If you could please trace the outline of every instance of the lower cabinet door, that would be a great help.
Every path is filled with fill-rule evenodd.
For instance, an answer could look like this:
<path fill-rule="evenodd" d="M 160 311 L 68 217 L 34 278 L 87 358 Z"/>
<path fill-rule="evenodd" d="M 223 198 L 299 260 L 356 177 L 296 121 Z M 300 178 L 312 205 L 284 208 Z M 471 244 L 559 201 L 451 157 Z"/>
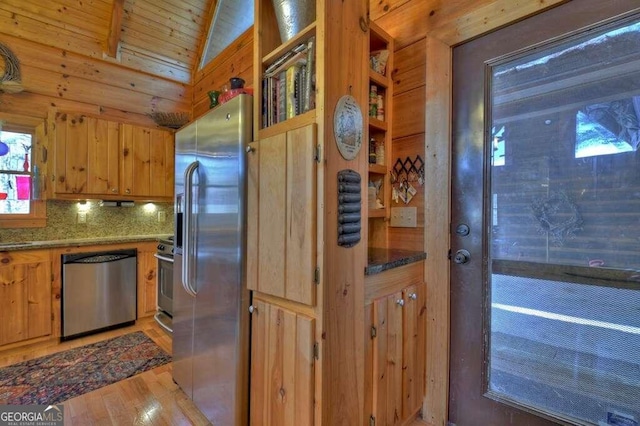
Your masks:
<path fill-rule="evenodd" d="M 250 413 L 251 411 L 251 425 L 275 426 L 288 425 L 304 426 L 313 425 L 314 411 L 314 319 L 264 301 L 254 299 L 252 319 Z"/>
<path fill-rule="evenodd" d="M 365 318 L 372 329 L 365 331 L 370 338 L 370 343 L 365 345 L 365 367 L 370 379 L 365 380 L 365 395 L 369 400 L 365 402 L 365 415 L 374 419 L 376 426 L 387 425 L 400 425 L 419 412 L 424 397 L 426 353 L 425 341 L 426 317 L 425 284 L 408 286 L 401 291 L 375 300 L 365 313 Z"/>
<path fill-rule="evenodd" d="M 49 252 L 45 250 L 40 251 L 30 250 L 26 251 L 0 252 L 0 345 L 7 344 L 51 334 L 52 325 L 51 314 L 51 265 Z"/>
<path fill-rule="evenodd" d="M 402 424 L 402 383 L 403 377 L 402 373 L 403 331 L 403 301 L 401 291 L 373 301 L 373 324 L 376 330 L 373 346 L 373 410 L 372 415 L 375 419 L 375 425 L 391 425 Z"/>

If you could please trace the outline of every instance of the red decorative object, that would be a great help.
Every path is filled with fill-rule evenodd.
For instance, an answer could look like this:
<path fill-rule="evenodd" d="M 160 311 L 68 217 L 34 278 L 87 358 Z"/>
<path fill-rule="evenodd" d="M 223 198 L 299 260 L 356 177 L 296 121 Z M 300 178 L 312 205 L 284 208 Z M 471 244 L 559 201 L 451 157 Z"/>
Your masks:
<path fill-rule="evenodd" d="M 23 170 L 26 172 L 30 171 L 29 170 L 29 160 L 28 153 L 25 153 L 25 157 L 23 165 Z"/>
<path fill-rule="evenodd" d="M 246 94 L 253 95 L 253 88 L 239 88 L 237 89 L 231 89 L 224 92 L 220 94 L 218 99 L 220 104 L 222 104 L 241 94 Z"/>

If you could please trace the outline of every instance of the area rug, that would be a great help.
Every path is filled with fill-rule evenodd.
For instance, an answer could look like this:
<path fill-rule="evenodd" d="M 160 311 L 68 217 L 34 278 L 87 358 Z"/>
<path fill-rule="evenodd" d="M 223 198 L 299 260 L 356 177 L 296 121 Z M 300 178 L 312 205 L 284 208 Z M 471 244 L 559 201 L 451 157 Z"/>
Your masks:
<path fill-rule="evenodd" d="M 1 368 L 0 369 L 0 404 L 19 405 L 32 404 L 53 405 L 97 389 L 170 362 L 172 358 L 141 331 L 129 334 Z"/>

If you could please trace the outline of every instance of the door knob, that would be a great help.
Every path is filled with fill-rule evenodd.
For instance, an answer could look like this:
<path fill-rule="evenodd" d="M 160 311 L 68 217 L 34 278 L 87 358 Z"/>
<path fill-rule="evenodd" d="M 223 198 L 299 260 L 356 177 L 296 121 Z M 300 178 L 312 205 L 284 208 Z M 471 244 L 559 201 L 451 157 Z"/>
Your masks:
<path fill-rule="evenodd" d="M 399 299 L 396 301 L 397 305 L 402 306 L 400 307 L 404 306 L 405 302 L 403 299 Z"/>
<path fill-rule="evenodd" d="M 456 252 L 454 257 L 453 259 L 456 264 L 465 264 L 469 262 L 470 258 L 470 254 L 467 250 L 461 249 Z"/>

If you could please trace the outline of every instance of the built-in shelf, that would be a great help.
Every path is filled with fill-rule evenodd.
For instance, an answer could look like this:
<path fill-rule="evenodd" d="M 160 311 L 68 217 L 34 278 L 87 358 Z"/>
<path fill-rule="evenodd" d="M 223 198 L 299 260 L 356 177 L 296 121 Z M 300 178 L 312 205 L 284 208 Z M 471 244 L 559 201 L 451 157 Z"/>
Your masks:
<path fill-rule="evenodd" d="M 316 23 L 314 22 L 302 30 L 288 41 L 280 45 L 275 49 L 263 57 L 262 62 L 265 68 L 273 63 L 283 55 L 292 49 L 299 44 L 307 40 L 316 34 Z"/>
<path fill-rule="evenodd" d="M 386 209 L 382 208 L 380 209 L 369 209 L 368 214 L 369 217 L 374 218 L 384 218 L 386 215 Z"/>
<path fill-rule="evenodd" d="M 372 69 L 369 69 L 369 77 L 370 81 L 381 87 L 386 89 L 389 85 L 388 81 L 389 81 L 388 77 L 382 75 Z"/>
<path fill-rule="evenodd" d="M 386 175 L 387 171 L 387 169 L 385 165 L 373 164 L 369 164 L 369 173 L 372 173 Z"/>
<path fill-rule="evenodd" d="M 369 126 L 375 129 L 382 131 L 387 131 L 388 127 L 388 125 L 385 121 L 377 120 L 379 119 L 373 117 L 369 117 Z"/>

